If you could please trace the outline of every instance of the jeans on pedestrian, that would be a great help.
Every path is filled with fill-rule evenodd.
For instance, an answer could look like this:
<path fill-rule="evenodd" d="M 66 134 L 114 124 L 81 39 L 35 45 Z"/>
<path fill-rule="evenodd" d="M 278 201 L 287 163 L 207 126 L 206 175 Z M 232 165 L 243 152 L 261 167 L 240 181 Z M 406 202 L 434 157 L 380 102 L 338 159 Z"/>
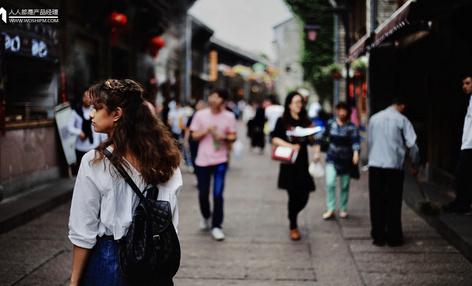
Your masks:
<path fill-rule="evenodd" d="M 327 162 L 326 167 L 326 200 L 327 210 L 335 211 L 336 205 L 336 178 L 339 177 L 340 181 L 340 187 L 339 204 L 340 210 L 346 210 L 347 208 L 349 189 L 350 181 L 350 177 L 349 173 L 343 174 L 338 175 L 336 170 L 333 164 Z"/>
<path fill-rule="evenodd" d="M 118 267 L 117 258 L 118 242 L 110 238 L 98 238 L 95 246 L 91 250 L 90 256 L 81 279 L 82 285 L 95 286 L 104 286 L 125 285 L 120 271 Z"/>
<path fill-rule="evenodd" d="M 118 266 L 117 254 L 119 246 L 119 243 L 110 236 L 105 236 L 97 239 L 97 243 L 91 250 L 91 252 L 83 274 L 81 278 L 81 285 L 92 286 L 145 286 L 149 285 L 168 286 L 174 285 L 172 280 L 172 278 L 158 279 L 155 281 L 148 283 L 141 284 L 131 283 L 124 278 L 121 273 Z"/>
<path fill-rule="evenodd" d="M 223 209 L 223 194 L 225 179 L 227 168 L 227 162 L 216 165 L 203 167 L 197 166 L 197 173 L 199 193 L 199 198 L 200 210 L 203 217 L 207 219 L 212 215 L 212 227 L 216 227 L 221 228 L 223 221 L 224 212 Z M 213 215 L 211 214 L 209 197 L 211 177 L 213 173 Z"/>

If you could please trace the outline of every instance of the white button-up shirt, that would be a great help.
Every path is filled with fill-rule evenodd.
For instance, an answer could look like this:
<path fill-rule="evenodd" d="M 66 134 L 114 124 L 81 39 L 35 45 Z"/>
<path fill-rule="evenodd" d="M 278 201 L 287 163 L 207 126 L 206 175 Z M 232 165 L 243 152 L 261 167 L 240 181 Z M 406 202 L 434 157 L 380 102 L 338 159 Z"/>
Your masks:
<path fill-rule="evenodd" d="M 139 198 L 125 180 L 115 172 L 114 166 L 105 158 L 95 164 L 89 163 L 95 157 L 95 149 L 84 155 L 77 177 L 74 189 L 69 220 L 69 239 L 75 245 L 84 248 L 90 249 L 95 245 L 97 236 L 113 235 L 116 241 L 125 235 L 131 223 L 134 210 L 139 202 Z M 169 181 L 158 186 L 159 190 L 158 200 L 165 200 L 170 202 L 173 215 L 173 223 L 176 229 L 178 225 L 178 208 L 177 197 L 182 185 L 181 170 L 177 168 Z M 141 174 L 131 166 L 131 170 L 125 169 L 141 191 L 148 185 L 143 181 Z"/>
<path fill-rule="evenodd" d="M 462 141 L 461 150 L 468 149 L 472 149 L 472 97 L 471 95 L 469 102 L 467 113 L 465 117 L 463 131 Z"/>
<path fill-rule="evenodd" d="M 391 169 L 403 169 L 405 154 L 405 144 L 408 147 L 411 159 L 415 165 L 419 163 L 419 151 L 416 142 L 417 137 L 413 127 L 409 120 L 394 107 L 388 107 L 388 108 L 375 114 L 370 118 L 369 125 L 369 149 L 370 149 L 368 166 Z"/>

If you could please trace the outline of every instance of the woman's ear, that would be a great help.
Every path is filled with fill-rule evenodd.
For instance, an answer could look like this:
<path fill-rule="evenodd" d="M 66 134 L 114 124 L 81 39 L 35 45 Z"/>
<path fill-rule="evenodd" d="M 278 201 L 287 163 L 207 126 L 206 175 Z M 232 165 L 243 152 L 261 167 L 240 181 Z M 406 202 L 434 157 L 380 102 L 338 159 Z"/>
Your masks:
<path fill-rule="evenodd" d="M 122 109 L 119 107 L 118 107 L 112 112 L 114 113 L 113 116 L 113 121 L 116 122 L 122 117 Z"/>

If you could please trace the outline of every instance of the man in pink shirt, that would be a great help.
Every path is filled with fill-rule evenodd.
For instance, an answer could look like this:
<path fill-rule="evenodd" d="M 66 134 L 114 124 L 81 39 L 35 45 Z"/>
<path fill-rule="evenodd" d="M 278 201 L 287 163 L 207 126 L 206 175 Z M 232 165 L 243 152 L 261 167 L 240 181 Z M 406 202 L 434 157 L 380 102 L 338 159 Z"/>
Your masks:
<path fill-rule="evenodd" d="M 211 214 L 209 196 L 211 176 L 213 174 L 214 178 L 213 197 L 213 212 L 211 224 L 212 231 L 212 235 L 215 240 L 223 240 L 225 236 L 222 230 L 223 214 L 223 192 L 228 159 L 228 143 L 233 142 L 237 139 L 236 119 L 233 113 L 225 109 L 225 103 L 229 95 L 228 91 L 221 89 L 213 90 L 208 98 L 210 107 L 196 112 L 189 129 L 192 133 L 192 139 L 199 142 L 198 152 L 195 162 L 198 181 L 200 210 L 203 217 L 200 228 L 207 231 L 210 227 L 210 218 Z"/>

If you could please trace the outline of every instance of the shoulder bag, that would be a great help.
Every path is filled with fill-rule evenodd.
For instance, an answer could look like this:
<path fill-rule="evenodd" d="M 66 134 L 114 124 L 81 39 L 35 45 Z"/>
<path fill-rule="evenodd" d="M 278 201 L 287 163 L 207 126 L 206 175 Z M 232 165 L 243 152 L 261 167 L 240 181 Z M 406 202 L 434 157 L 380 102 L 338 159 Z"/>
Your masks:
<path fill-rule="evenodd" d="M 159 189 L 154 184 L 149 184 L 142 193 L 121 165 L 113 163 L 125 180 L 132 188 L 140 200 L 138 205 L 134 211 L 132 222 L 125 237 L 121 240 L 117 254 L 119 269 L 123 276 L 129 281 L 133 283 L 148 283 L 158 281 L 171 281 L 173 276 L 177 273 L 180 265 L 181 252 L 179 240 L 172 222 L 171 204 L 167 201 L 157 200 Z M 107 149 L 103 149 L 105 156 L 112 162 L 112 155 Z"/>

